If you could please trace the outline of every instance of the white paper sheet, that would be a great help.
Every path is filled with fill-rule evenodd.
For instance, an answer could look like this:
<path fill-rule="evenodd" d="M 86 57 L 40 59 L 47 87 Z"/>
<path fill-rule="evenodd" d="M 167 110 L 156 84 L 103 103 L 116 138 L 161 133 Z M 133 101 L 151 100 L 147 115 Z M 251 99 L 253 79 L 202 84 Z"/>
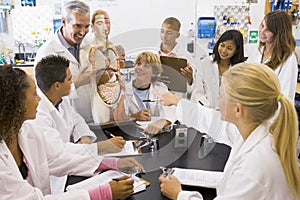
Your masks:
<path fill-rule="evenodd" d="M 134 142 L 135 141 L 130 140 L 125 142 L 127 143 L 125 144 L 123 149 L 122 150 L 122 151 L 115 153 L 109 153 L 101 154 L 102 156 L 109 157 L 121 156 L 125 156 L 140 155 L 141 153 L 136 147 L 135 149 Z"/>
<path fill-rule="evenodd" d="M 67 188 L 68 192 L 70 190 L 87 190 L 98 187 L 98 186 L 103 185 L 111 181 L 112 179 L 121 177 L 125 175 L 124 173 L 114 170 L 110 170 L 105 172 L 104 172 L 92 177 L 78 183 L 71 185 L 70 184 Z M 136 193 L 142 191 L 146 189 L 145 182 L 140 180 L 138 181 L 135 180 L 134 183 L 134 193 Z"/>
<path fill-rule="evenodd" d="M 174 171 L 173 175 L 178 178 L 181 184 L 185 185 L 198 186 L 212 188 L 216 188 L 216 187 L 220 182 L 223 177 L 223 172 L 211 171 L 200 170 L 192 169 L 174 168 L 173 167 Z"/>
<path fill-rule="evenodd" d="M 152 123 L 158 120 L 159 119 L 161 118 L 159 117 L 151 117 L 151 121 L 136 121 L 136 123 L 140 128 L 144 130 L 144 128 L 145 130 L 147 126 Z"/>

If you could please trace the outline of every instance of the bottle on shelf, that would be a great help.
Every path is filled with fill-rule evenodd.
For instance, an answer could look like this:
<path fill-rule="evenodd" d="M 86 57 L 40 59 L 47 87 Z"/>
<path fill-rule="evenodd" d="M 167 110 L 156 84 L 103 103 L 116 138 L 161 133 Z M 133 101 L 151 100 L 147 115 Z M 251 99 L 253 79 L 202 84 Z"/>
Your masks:
<path fill-rule="evenodd" d="M 187 47 L 188 52 L 193 53 L 194 53 L 194 39 L 195 33 L 194 29 L 195 31 L 194 23 L 192 22 L 191 21 L 190 26 L 187 33 L 187 37 L 189 38 L 190 42 L 188 42 Z"/>

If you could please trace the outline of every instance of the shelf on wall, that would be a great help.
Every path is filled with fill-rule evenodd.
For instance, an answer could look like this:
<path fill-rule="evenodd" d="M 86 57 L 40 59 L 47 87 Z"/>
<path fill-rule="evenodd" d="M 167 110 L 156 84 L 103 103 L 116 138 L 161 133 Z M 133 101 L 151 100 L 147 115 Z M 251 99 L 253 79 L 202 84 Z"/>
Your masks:
<path fill-rule="evenodd" d="M 5 9 L 10 10 L 11 8 L 11 4 L 0 4 L 0 9 L 4 9 L 3 10 Z"/>

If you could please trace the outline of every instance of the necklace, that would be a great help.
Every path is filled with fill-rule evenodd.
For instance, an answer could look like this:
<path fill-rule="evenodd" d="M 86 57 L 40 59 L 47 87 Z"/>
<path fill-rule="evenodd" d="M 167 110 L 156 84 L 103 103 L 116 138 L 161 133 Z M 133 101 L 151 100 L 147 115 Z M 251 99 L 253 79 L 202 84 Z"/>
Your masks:
<path fill-rule="evenodd" d="M 264 49 L 263 54 L 261 59 L 261 63 L 266 63 L 270 61 L 272 53 L 272 50 L 266 51 L 266 49 Z"/>
<path fill-rule="evenodd" d="M 270 57 L 272 53 L 272 51 L 267 51 L 269 52 L 264 51 L 263 56 L 266 57 Z"/>

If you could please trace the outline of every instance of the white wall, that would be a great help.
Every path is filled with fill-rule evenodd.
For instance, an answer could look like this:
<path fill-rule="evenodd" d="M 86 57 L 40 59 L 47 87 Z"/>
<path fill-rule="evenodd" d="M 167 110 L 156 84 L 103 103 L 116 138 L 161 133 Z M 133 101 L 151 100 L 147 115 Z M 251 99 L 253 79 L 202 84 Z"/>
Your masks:
<path fill-rule="evenodd" d="M 135 43 L 148 41 L 153 46 L 157 45 L 157 40 L 159 40 L 159 29 L 162 22 L 166 17 L 173 16 L 177 17 L 182 22 L 181 34 L 185 35 L 192 21 L 197 25 L 197 18 L 201 16 L 213 16 L 213 9 L 215 5 L 236 4 L 245 4 L 245 0 L 184 0 L 106 0 L 86 0 L 91 7 L 92 12 L 93 11 L 100 8 L 108 11 L 110 15 L 112 26 L 111 34 L 110 38 L 127 43 L 133 42 L 128 39 L 124 40 L 123 35 L 127 35 L 134 32 L 132 40 L 139 41 Z M 257 28 L 264 14 L 264 0 L 259 0 L 257 4 L 251 4 L 251 17 L 253 25 L 248 28 L 251 30 Z M 14 49 L 15 43 L 13 38 L 11 22 L 11 16 L 7 15 L 8 25 L 8 33 L 0 33 L 0 40 L 2 40 L 8 48 Z M 42 5 L 54 5 L 55 2 L 63 2 L 63 0 L 37 0 L 37 6 Z M 294 31 L 296 38 L 300 38 L 300 30 L 294 27 Z M 197 43 L 206 48 L 208 42 L 204 40 Z M 20 0 L 15 0 L 12 2 L 16 5 L 20 5 Z M 250 45 L 250 49 L 256 45 Z M 140 30 L 147 30 L 145 35 L 145 31 Z"/>

